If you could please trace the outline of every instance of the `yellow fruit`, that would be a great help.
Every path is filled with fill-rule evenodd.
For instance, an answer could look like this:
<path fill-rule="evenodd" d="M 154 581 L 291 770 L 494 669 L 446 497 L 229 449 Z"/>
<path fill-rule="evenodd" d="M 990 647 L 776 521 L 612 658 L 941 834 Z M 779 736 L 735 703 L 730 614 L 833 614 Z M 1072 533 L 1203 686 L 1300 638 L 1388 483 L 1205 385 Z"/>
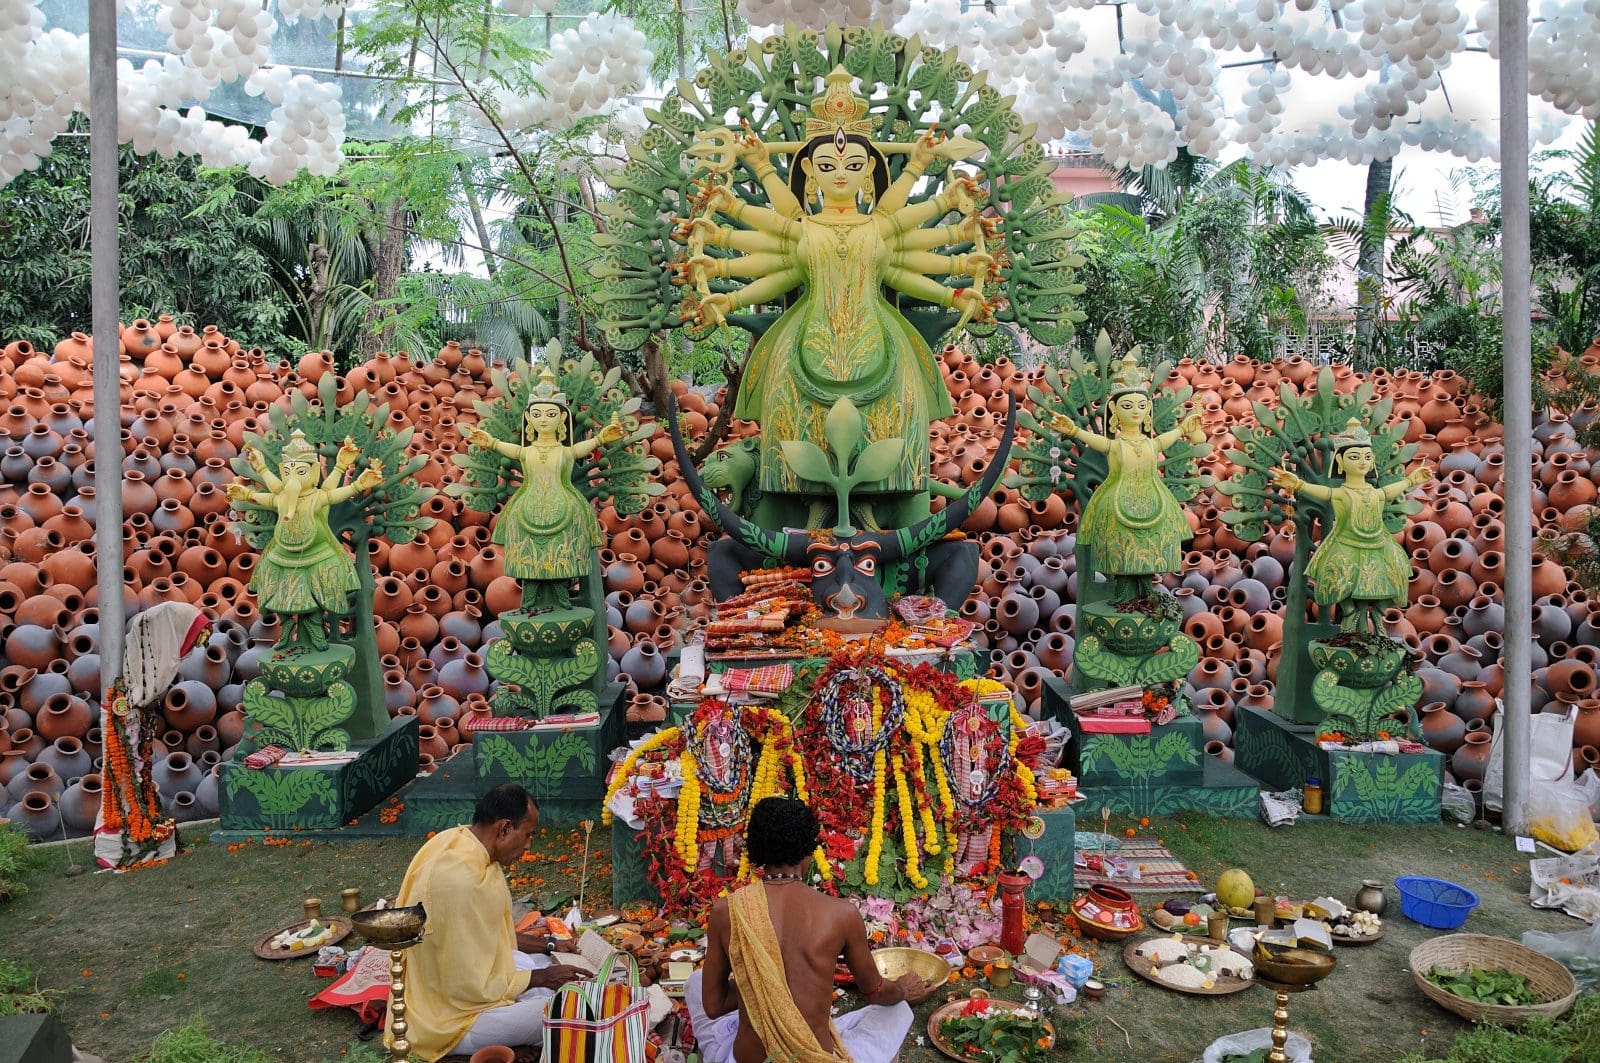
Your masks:
<path fill-rule="evenodd" d="M 1255 889 L 1251 878 L 1244 870 L 1235 868 L 1224 872 L 1217 881 L 1216 892 L 1219 902 L 1234 908 L 1242 908 L 1251 905 L 1255 896 Z"/>

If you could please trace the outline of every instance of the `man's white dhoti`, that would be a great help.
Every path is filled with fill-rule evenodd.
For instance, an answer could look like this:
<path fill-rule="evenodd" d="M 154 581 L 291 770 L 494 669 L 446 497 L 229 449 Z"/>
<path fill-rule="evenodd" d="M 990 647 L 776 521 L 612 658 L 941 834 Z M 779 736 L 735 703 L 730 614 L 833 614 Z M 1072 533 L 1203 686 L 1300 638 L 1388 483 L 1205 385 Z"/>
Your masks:
<path fill-rule="evenodd" d="M 894 1063 L 913 1021 L 913 1012 L 908 1004 L 902 1002 L 891 1006 L 870 1005 L 836 1018 L 834 1024 L 845 1049 L 857 1063 Z M 690 1013 L 692 1028 L 703 1063 L 732 1063 L 736 1037 L 740 1028 L 740 1014 L 736 1011 L 715 1019 L 706 1015 L 702 999 L 701 972 L 696 970 L 686 985 L 685 1000 Z"/>

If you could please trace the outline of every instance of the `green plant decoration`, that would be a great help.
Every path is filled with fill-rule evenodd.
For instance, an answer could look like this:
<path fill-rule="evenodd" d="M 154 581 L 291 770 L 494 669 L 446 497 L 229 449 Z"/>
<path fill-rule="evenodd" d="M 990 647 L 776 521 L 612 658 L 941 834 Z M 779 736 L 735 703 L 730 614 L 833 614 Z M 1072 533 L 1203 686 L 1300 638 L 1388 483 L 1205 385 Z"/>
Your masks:
<path fill-rule="evenodd" d="M 577 462 L 572 474 L 573 485 L 594 504 L 610 502 L 622 516 L 638 512 L 666 490 L 664 485 L 650 479 L 661 463 L 649 453 L 648 442 L 657 429 L 654 424 L 640 424 L 636 416 L 641 400 L 627 392 L 617 367 L 603 373 L 593 356 L 587 353 L 576 359 L 563 359 L 560 343 L 551 343 L 546 353 L 560 391 L 564 393 L 573 412 L 574 428 L 569 439 L 590 438 L 616 418 L 629 430 L 623 440 L 603 445 Z M 496 511 L 512 494 L 521 477 L 515 460 L 493 451 L 474 447 L 452 456 L 452 461 L 465 471 L 462 480 L 446 488 L 447 494 L 461 499 L 470 510 L 487 513 Z M 524 416 L 541 367 L 516 358 L 508 370 L 496 366 L 489 372 L 496 394 L 492 400 L 475 402 L 480 426 L 500 440 L 522 439 Z"/>
<path fill-rule="evenodd" d="M 265 680 L 256 677 L 245 685 L 242 695 L 245 715 L 260 728 L 253 739 L 257 747 L 270 743 L 276 743 L 292 750 L 344 750 L 350 746 L 350 735 L 340 725 L 347 721 L 355 708 L 357 692 L 349 682 L 335 680 L 321 696 L 274 695 Z"/>
<path fill-rule="evenodd" d="M 592 771 L 595 763 L 593 750 L 581 736 L 571 733 L 561 733 L 548 743 L 528 743 L 524 751 L 503 734 L 485 733 L 475 738 L 475 753 L 482 773 L 493 771 L 497 765 L 502 773 L 511 778 L 547 787 L 562 779 L 571 763 L 576 761 L 584 771 Z"/>
<path fill-rule="evenodd" d="M 1307 778 L 1318 774 L 1316 747 L 1308 742 L 1292 742 L 1289 737 L 1275 726 L 1265 725 L 1239 729 L 1235 734 L 1236 759 L 1248 765 L 1252 772 L 1271 784 L 1286 788 L 1299 785 Z"/>
<path fill-rule="evenodd" d="M 369 558 L 374 538 L 402 544 L 433 527 L 434 519 L 421 514 L 421 508 L 436 491 L 414 479 L 429 459 L 409 452 L 414 430 L 408 427 L 397 432 L 388 427 L 391 411 L 387 404 L 374 405 L 370 394 L 359 391 L 350 403 L 338 406 L 334 374 L 322 375 L 315 404 L 298 391 L 290 392 L 288 411 L 274 407 L 270 428 L 264 435 L 246 434 L 245 443 L 261 453 L 270 469 L 280 467 L 283 450 L 295 432 L 300 431 L 328 468 L 332 468 L 342 441 L 350 438 L 360 450 L 362 467 L 382 469 L 382 480 L 370 490 L 333 505 L 328 515 L 329 528 L 354 554 L 358 586 L 350 598 L 349 621 L 356 654 L 351 680 L 356 690 L 356 709 L 345 726 L 352 740 L 373 739 L 389 725 L 373 617 L 375 583 Z M 235 501 L 236 528 L 256 551 L 263 550 L 272 539 L 277 515 L 270 509 L 251 500 Z M 265 485 L 260 475 L 243 456 L 232 460 L 233 471 L 254 490 Z"/>
<path fill-rule="evenodd" d="M 1135 785 L 1146 784 L 1170 771 L 1176 765 L 1198 766 L 1200 754 L 1185 734 L 1167 733 L 1158 739 L 1151 735 L 1108 736 L 1100 735 L 1085 736 L 1080 759 L 1080 769 L 1083 774 L 1109 769 L 1126 781 Z"/>
<path fill-rule="evenodd" d="M 519 688 L 514 690 L 503 685 L 497 691 L 492 703 L 496 715 L 521 715 L 537 719 L 559 710 L 581 713 L 596 711 L 598 703 L 594 691 L 582 686 L 594 677 L 600 665 L 600 652 L 594 640 L 586 638 L 576 644 L 570 657 L 554 658 L 523 656 L 514 650 L 507 639 L 498 639 L 491 644 L 485 664 L 492 676 Z"/>
<path fill-rule="evenodd" d="M 1409 421 L 1388 422 L 1393 407 L 1389 399 L 1377 400 L 1372 383 L 1363 381 L 1352 393 L 1337 392 L 1333 370 L 1324 366 L 1311 389 L 1303 395 L 1287 383 L 1280 386 L 1278 407 L 1252 403 L 1258 425 L 1237 427 L 1234 434 L 1240 446 L 1226 455 L 1240 470 L 1217 488 L 1231 500 L 1223 519 L 1246 543 L 1260 540 L 1272 526 L 1293 520 L 1296 547 L 1287 580 L 1283 652 L 1279 668 L 1277 705 L 1296 723 L 1317 723 L 1322 716 L 1310 687 L 1317 668 L 1308 657 L 1311 639 L 1334 635 L 1338 630 L 1324 617 L 1313 623 L 1307 616 L 1307 572 L 1314 544 L 1334 523 L 1331 504 L 1308 495 L 1292 495 L 1273 481 L 1273 468 L 1281 468 L 1310 483 L 1331 487 L 1343 479 L 1333 470 L 1334 438 L 1354 418 L 1370 434 L 1376 480 L 1384 484 L 1401 478 L 1417 447 L 1403 442 Z M 1404 495 L 1385 502 L 1383 522 L 1390 533 L 1398 533 L 1420 504 Z"/>
<path fill-rule="evenodd" d="M 1317 703 L 1327 714 L 1325 722 L 1334 726 L 1348 737 L 1357 740 L 1369 740 L 1375 737 L 1384 719 L 1403 713 L 1408 737 L 1421 740 L 1421 728 L 1415 709 L 1422 693 L 1422 680 L 1413 673 L 1405 672 L 1387 685 L 1375 688 L 1354 688 L 1341 684 L 1339 674 L 1330 669 L 1318 673 L 1312 682 L 1312 691 Z"/>
<path fill-rule="evenodd" d="M 881 26 L 809 30 L 791 26 L 764 40 L 751 39 L 726 54 L 714 54 L 693 80 L 680 79 L 657 108 L 645 111 L 650 124 L 620 173 L 606 178 L 617 196 L 600 207 L 610 231 L 595 238 L 608 257 L 595 274 L 604 280 L 598 300 L 609 342 L 618 350 L 635 351 L 652 337 L 685 324 L 671 263 L 682 256 L 671 219 L 689 217 L 708 153 L 694 146 L 698 134 L 748 124 L 769 141 L 800 141 L 821 80 L 839 65 L 860 82 L 858 90 L 868 101 L 874 139 L 910 145 L 932 128 L 959 129 L 973 147 L 965 162 L 981 164 L 995 235 L 1003 242 L 1009 264 L 984 295 L 1004 299 L 994 318 L 1015 325 L 1043 344 L 1067 343 L 1083 315 L 1070 301 L 1084 290 L 1071 276 L 1084 260 L 1071 249 L 1072 227 L 1050 177 L 1054 164 L 1003 95 L 950 51 L 924 46 L 917 37 L 900 37 Z M 961 312 L 902 295 L 899 308 L 932 347 L 959 322 L 975 334 L 987 334 L 995 326 L 962 320 Z M 738 198 L 751 205 L 769 205 L 767 193 L 748 167 L 731 170 Z M 759 336 L 779 317 L 775 310 L 731 314 L 729 323 Z M 910 198 L 914 204 L 937 192 L 952 163 L 942 156 L 927 167 L 928 182 Z M 887 154 L 890 181 L 900 175 L 909 158 L 902 152 Z M 974 248 L 968 243 L 951 245 L 953 255 Z"/>
<path fill-rule="evenodd" d="M 268 768 L 261 770 L 238 770 L 224 773 L 229 799 L 236 801 L 241 790 L 251 795 L 257 803 L 260 819 L 269 828 L 278 829 L 304 825 L 307 820 L 316 817 L 310 806 L 320 805 L 324 811 L 322 818 L 337 816 L 338 800 L 329 773 L 315 770 L 281 770 Z"/>
<path fill-rule="evenodd" d="M 1441 794 L 1441 782 L 1437 763 L 1417 762 L 1410 764 L 1402 774 L 1396 766 L 1396 758 L 1389 755 L 1341 755 L 1335 777 L 1335 787 L 1332 797 L 1336 818 L 1350 822 L 1433 822 L 1438 819 Z"/>
<path fill-rule="evenodd" d="M 882 480 L 898 465 L 906 445 L 905 440 L 887 438 L 862 446 L 865 433 L 860 412 L 848 397 L 841 397 L 832 405 L 825 422 L 824 435 L 828 445 L 827 450 L 807 441 L 783 441 L 782 448 L 785 459 L 796 472 L 808 480 L 831 484 L 836 495 L 838 520 L 834 533 L 844 536 L 854 535 L 856 530 L 850 523 L 849 495 L 857 484 Z"/>
<path fill-rule="evenodd" d="M 1167 651 L 1139 656 L 1118 654 L 1105 647 L 1098 636 L 1085 634 L 1075 647 L 1074 666 L 1104 686 L 1138 685 L 1146 689 L 1165 683 L 1186 678 L 1198 663 L 1200 656 L 1199 646 L 1187 635 L 1180 633 L 1171 636 Z"/>

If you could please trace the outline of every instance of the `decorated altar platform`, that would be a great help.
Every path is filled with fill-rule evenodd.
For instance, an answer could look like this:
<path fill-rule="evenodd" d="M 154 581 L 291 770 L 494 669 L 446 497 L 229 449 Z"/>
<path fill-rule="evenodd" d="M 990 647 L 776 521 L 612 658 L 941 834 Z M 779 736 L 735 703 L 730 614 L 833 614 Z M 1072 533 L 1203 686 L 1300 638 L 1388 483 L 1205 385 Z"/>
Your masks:
<path fill-rule="evenodd" d="M 1308 779 L 1320 779 L 1325 795 L 1323 813 L 1336 820 L 1355 823 L 1435 823 L 1439 820 L 1445 757 L 1435 750 L 1425 749 L 1415 752 L 1374 752 L 1350 748 L 1324 748 L 1316 739 L 1326 726 L 1295 724 L 1272 712 L 1242 706 L 1236 713 L 1234 723 L 1236 762 L 1277 790 L 1303 787 Z"/>
<path fill-rule="evenodd" d="M 1065 764 L 1077 775 L 1084 800 L 1077 807 L 1081 816 L 1107 809 L 1114 814 L 1141 816 L 1197 811 L 1224 817 L 1248 817 L 1256 815 L 1260 785 L 1245 771 L 1205 754 L 1200 720 L 1184 711 L 1168 724 L 1151 724 L 1147 733 L 1087 733 L 1078 716 L 1070 709 L 1071 692 L 1064 682 L 1053 676 L 1047 678 L 1041 706 L 1044 716 L 1059 720 L 1072 731 Z"/>

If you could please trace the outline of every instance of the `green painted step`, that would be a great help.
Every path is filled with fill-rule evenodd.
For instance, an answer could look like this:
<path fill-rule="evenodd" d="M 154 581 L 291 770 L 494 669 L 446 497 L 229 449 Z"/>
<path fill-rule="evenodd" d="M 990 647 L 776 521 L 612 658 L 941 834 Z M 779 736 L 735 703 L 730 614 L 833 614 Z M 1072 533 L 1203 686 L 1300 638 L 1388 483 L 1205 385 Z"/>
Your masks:
<path fill-rule="evenodd" d="M 1445 758 L 1438 751 L 1393 755 L 1322 749 L 1315 744 L 1316 726 L 1295 724 L 1269 711 L 1244 707 L 1235 712 L 1235 744 L 1238 764 L 1275 789 L 1300 788 L 1308 778 L 1320 779 L 1324 789 L 1324 813 L 1335 820 L 1356 823 L 1431 823 L 1439 820 Z"/>
<path fill-rule="evenodd" d="M 335 830 L 343 828 L 405 785 L 415 774 L 418 755 L 418 723 L 415 716 L 397 717 L 374 739 L 353 743 L 361 755 L 350 763 L 252 770 L 239 758 L 223 764 L 219 787 L 220 831 L 251 833 L 290 830 Z"/>
<path fill-rule="evenodd" d="M 1075 806 L 1078 816 L 1096 821 L 1102 808 L 1109 808 L 1114 815 L 1155 816 L 1191 811 L 1227 818 L 1253 817 L 1258 811 L 1260 785 L 1245 772 L 1214 757 L 1205 757 L 1202 766 L 1202 782 L 1197 785 L 1175 785 L 1160 781 L 1122 785 L 1084 787 L 1086 799 Z"/>

